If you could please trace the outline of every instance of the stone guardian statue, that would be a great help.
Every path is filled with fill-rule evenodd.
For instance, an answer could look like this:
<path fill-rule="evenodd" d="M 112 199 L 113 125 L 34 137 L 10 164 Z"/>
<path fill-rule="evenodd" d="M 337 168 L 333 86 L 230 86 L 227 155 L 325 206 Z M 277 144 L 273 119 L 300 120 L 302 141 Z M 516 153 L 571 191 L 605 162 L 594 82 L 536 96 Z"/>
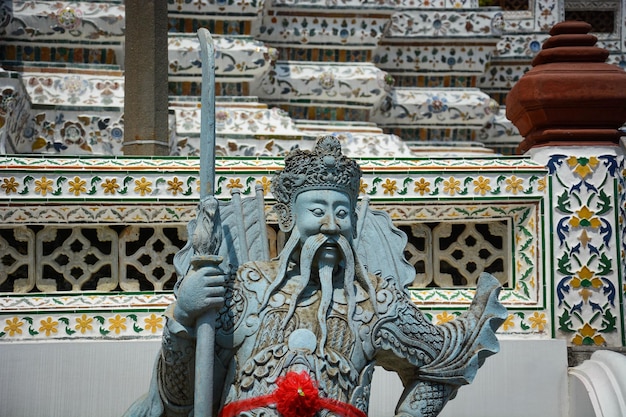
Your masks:
<path fill-rule="evenodd" d="M 286 156 L 284 169 L 275 174 L 271 186 L 280 228 L 290 235 L 278 257 L 269 261 L 258 237 L 265 225 L 262 213 L 241 206 L 259 207 L 259 200 L 248 203 L 233 196 L 232 203 L 220 203 L 224 236 L 218 253 L 225 259 L 222 267 L 190 268 L 194 245 L 188 244 L 177 256 L 176 300 L 166 313 L 167 321 L 149 393 L 131 406 L 126 416 L 188 416 L 193 414 L 195 329 L 196 319 L 209 310 L 219 308 L 216 325 L 213 382 L 214 414 L 224 417 L 366 416 L 374 365 L 397 372 L 405 387 L 395 412 L 396 417 L 436 416 L 462 385 L 470 383 L 485 359 L 500 350 L 495 333 L 508 314 L 498 300 L 500 285 L 494 277 L 485 273 L 479 279 L 473 303 L 463 315 L 443 325 L 433 325 L 411 300 L 406 288 L 412 281 L 416 272 L 403 256 L 407 237 L 392 225 L 388 215 L 358 202 L 361 172 L 357 163 L 342 154 L 340 143 L 333 135 L 320 138 L 312 151 L 296 149 Z M 196 226 L 190 223 L 190 236 Z"/>

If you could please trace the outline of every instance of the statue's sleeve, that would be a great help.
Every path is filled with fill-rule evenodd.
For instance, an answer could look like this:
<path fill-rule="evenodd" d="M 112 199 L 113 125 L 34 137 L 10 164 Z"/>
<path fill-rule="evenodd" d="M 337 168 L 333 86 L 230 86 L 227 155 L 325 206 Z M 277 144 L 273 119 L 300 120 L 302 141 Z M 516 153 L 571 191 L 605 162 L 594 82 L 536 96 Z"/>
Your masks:
<path fill-rule="evenodd" d="M 193 406 L 194 394 L 195 338 L 191 331 L 174 320 L 173 315 L 173 304 L 166 312 L 167 323 L 164 327 L 160 357 L 158 359 L 156 372 L 158 380 L 159 391 L 165 407 L 167 416 L 188 415 Z"/>
<path fill-rule="evenodd" d="M 436 416 L 448 400 L 453 398 L 460 386 L 471 383 L 486 358 L 498 352 L 499 346 L 495 333 L 507 316 L 506 310 L 498 300 L 500 284 L 494 277 L 484 273 L 479 280 L 474 299 L 470 307 L 464 314 L 452 321 L 439 325 L 431 324 L 407 296 L 399 296 L 394 304 L 397 308 L 380 321 L 374 332 L 374 345 L 378 352 L 376 362 L 387 369 L 396 371 L 406 386 L 396 411 L 396 416 Z"/>
<path fill-rule="evenodd" d="M 173 312 L 176 306 L 174 301 L 164 313 L 166 320 L 161 341 L 161 348 L 156 359 L 148 393 L 134 403 L 124 415 L 126 417 L 187 417 L 192 413 L 194 404 L 194 386 L 196 337 L 194 328 L 186 327 L 174 319 Z M 214 375 L 214 401 L 219 402 L 226 372 L 226 366 L 232 358 L 233 351 L 217 344 L 215 348 Z M 233 319 L 228 310 L 232 305 L 233 290 L 229 290 L 226 297 L 227 301 L 226 305 L 220 310 L 216 324 L 216 332 L 224 329 L 224 323 L 233 323 Z"/>

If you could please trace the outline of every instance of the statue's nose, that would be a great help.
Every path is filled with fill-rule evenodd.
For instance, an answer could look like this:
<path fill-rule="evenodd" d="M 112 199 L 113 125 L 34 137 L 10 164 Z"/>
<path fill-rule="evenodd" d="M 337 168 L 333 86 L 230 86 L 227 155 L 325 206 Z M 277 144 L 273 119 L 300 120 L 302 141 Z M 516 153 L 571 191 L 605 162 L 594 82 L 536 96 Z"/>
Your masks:
<path fill-rule="evenodd" d="M 322 220 L 322 225 L 321 223 L 320 231 L 325 234 L 338 234 L 340 230 L 340 228 L 335 217 L 331 214 L 327 214 Z"/>

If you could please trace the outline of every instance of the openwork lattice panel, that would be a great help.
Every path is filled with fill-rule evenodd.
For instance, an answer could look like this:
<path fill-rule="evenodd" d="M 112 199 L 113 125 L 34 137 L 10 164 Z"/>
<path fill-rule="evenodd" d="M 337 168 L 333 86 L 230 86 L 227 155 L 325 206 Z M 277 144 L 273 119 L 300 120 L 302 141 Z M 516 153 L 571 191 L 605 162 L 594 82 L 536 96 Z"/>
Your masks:
<path fill-rule="evenodd" d="M 120 285 L 124 291 L 171 290 L 176 282 L 176 272 L 173 265 L 173 257 L 182 247 L 187 239 L 186 226 L 152 226 L 148 227 L 132 226 L 125 228 L 119 239 L 120 251 L 122 255 L 120 267 L 121 273 Z"/>
<path fill-rule="evenodd" d="M 76 225 L 72 226 L 40 225 L 5 227 L 0 228 L 0 293 L 67 293 L 135 291 L 171 291 L 176 281 L 173 258 L 187 240 L 185 224 L 170 223 L 159 225 L 128 226 L 116 225 Z"/>
<path fill-rule="evenodd" d="M 407 258 L 416 268 L 416 278 L 410 291 L 415 301 L 421 304 L 465 304 L 471 301 L 478 276 L 484 271 L 491 273 L 503 284 L 501 299 L 509 306 L 541 307 L 545 301 L 542 263 L 538 254 L 543 227 L 541 201 L 530 202 L 488 202 L 470 205 L 460 204 L 384 206 L 398 225 L 408 235 Z"/>
<path fill-rule="evenodd" d="M 106 227 L 61 227 L 47 226 L 37 233 L 36 245 L 37 271 L 36 287 L 39 291 L 48 292 L 68 291 L 72 292 L 87 291 L 111 291 L 117 287 L 118 279 L 118 254 L 115 245 L 118 235 L 112 230 Z"/>
<path fill-rule="evenodd" d="M 33 231 L 24 226 L 16 226 L 8 228 L 0 228 L 0 292 L 26 293 L 34 287 L 35 283 L 34 263 L 35 255 L 34 251 L 35 243 L 35 235 Z"/>

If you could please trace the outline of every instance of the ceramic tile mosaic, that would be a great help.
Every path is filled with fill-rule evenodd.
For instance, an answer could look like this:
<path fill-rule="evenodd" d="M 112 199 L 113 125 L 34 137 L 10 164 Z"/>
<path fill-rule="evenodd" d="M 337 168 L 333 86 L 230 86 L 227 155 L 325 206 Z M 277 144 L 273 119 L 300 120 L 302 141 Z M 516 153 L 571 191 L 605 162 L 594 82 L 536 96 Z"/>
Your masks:
<path fill-rule="evenodd" d="M 201 15 L 205 17 L 215 18 L 244 19 L 253 19 L 259 16 L 263 9 L 265 2 L 264 0 L 167 0 L 169 15 Z"/>
<path fill-rule="evenodd" d="M 404 40 L 413 39 L 438 38 L 453 37 L 467 40 L 477 38 L 494 38 L 500 35 L 504 27 L 504 22 L 502 12 L 491 9 L 482 10 L 478 13 L 474 10 L 467 10 L 459 9 L 443 11 L 433 10 L 397 11 L 391 17 L 391 23 L 384 39 L 386 41 L 399 39 Z M 451 43 L 456 43 L 454 38 Z"/>
<path fill-rule="evenodd" d="M 389 127 L 408 125 L 412 127 L 441 127 L 452 128 L 456 127 L 473 128 L 481 128 L 493 119 L 498 110 L 498 105 L 489 96 L 478 89 L 428 88 L 405 88 L 395 88 L 388 97 L 372 115 L 372 120 L 382 126 Z"/>
<path fill-rule="evenodd" d="M 4 29 L 6 39 L 31 41 L 35 40 L 54 41 L 52 40 L 73 41 L 79 40 L 86 43 L 123 42 L 124 38 L 125 16 L 125 9 L 122 1 L 113 0 L 104 2 L 48 1 L 12 1 L 12 17 Z"/>
<path fill-rule="evenodd" d="M 261 42 L 248 37 L 240 36 L 214 36 L 214 43 L 216 51 L 215 62 L 215 77 L 218 82 L 227 80 L 232 81 L 241 81 L 260 77 L 270 70 L 271 61 L 276 58 L 276 50 L 268 47 Z M 169 34 L 168 39 L 168 53 L 170 81 L 175 77 L 201 76 L 200 44 L 196 34 Z"/>
<path fill-rule="evenodd" d="M 549 170 L 550 205 L 554 210 L 551 220 L 552 233 L 547 237 L 547 255 L 554 262 L 552 282 L 554 310 L 552 316 L 555 336 L 566 340 L 572 345 L 612 346 L 624 344 L 624 312 L 623 297 L 625 290 L 622 273 L 626 255 L 624 248 L 624 179 L 626 172 L 623 153 L 616 148 L 606 147 L 603 152 L 596 149 L 578 147 L 575 151 L 570 148 L 557 148 L 550 153 L 535 151 L 539 160 L 544 160 Z"/>
<path fill-rule="evenodd" d="M 365 49 L 374 49 L 384 34 L 388 24 L 388 16 L 383 14 L 366 14 L 358 16 L 350 13 L 344 17 L 336 15 L 337 11 L 331 15 L 319 14 L 319 9 L 314 13 L 302 15 L 290 9 L 283 12 L 278 11 L 273 15 L 265 14 L 257 27 L 253 27 L 253 32 L 258 39 L 276 46 L 299 46 L 328 48 L 333 47 Z"/>
<path fill-rule="evenodd" d="M 477 74 L 482 74 L 490 60 L 495 48 L 495 42 L 487 43 L 473 42 L 469 44 L 465 39 L 456 44 L 415 43 L 390 45 L 385 42 L 376 49 L 373 56 L 373 62 L 382 69 L 395 76 L 421 75 L 453 72 L 460 75 Z"/>
<path fill-rule="evenodd" d="M 513 310 L 509 333 L 543 333 L 547 327 L 533 327 L 531 319 L 534 312 L 545 311 L 541 264 L 538 257 L 538 240 L 543 226 L 541 213 L 546 181 L 544 167 L 526 158 L 401 159 L 361 158 L 364 175 L 360 191 L 378 207 L 387 211 L 396 220 L 421 222 L 469 219 L 481 221 L 493 220 L 510 224 L 512 271 L 510 285 L 503 293 L 503 300 Z M 100 229 L 107 224 L 136 225 L 143 228 L 182 226 L 194 216 L 197 185 L 198 160 L 194 158 L 145 159 L 139 158 L 39 158 L 5 157 L 0 161 L 0 213 L 3 225 L 26 230 L 15 238 L 27 244 L 51 238 L 49 233 L 39 236 L 45 230 L 68 230 L 68 224 L 83 223 L 83 237 L 65 234 L 63 238 L 87 243 L 89 227 Z M 7 295 L 0 297 L 3 313 L 0 318 L 0 340 L 30 340 L 56 338 L 92 338 L 153 337 L 158 331 L 158 318 L 172 295 L 156 293 L 134 294 L 75 293 L 65 295 L 45 294 Z M 279 158 L 225 158 L 217 160 L 218 195 L 225 198 L 233 188 L 247 195 L 257 183 L 267 192 L 272 173 L 282 165 Z M 472 288 L 450 289 L 412 289 L 413 298 L 424 305 L 428 314 L 435 320 L 454 315 L 466 308 Z M 48 266 L 60 261 L 59 254 L 46 252 Z M 34 223 L 49 225 L 37 232 L 22 227 Z M 117 237 L 101 234 L 100 246 Z M 268 203 L 272 201 L 271 194 L 267 193 Z M 154 239 L 166 240 L 161 234 Z M 137 251 L 136 259 L 144 255 Z M 21 259 L 22 264 L 33 260 Z"/>
<path fill-rule="evenodd" d="M 309 105 L 313 103 L 344 106 L 371 107 L 380 102 L 385 96 L 390 87 L 391 80 L 386 73 L 372 64 L 353 65 L 349 64 L 293 62 L 278 61 L 273 72 L 253 84 L 253 94 L 266 103 L 289 103 L 293 105 Z"/>
<path fill-rule="evenodd" d="M 404 9 L 427 9 L 431 8 L 435 9 L 440 8 L 456 9 L 463 8 L 477 8 L 479 4 L 479 0 L 340 0 L 342 1 L 333 2 L 333 6 L 338 9 L 355 10 L 365 9 L 367 10 L 371 9 L 392 10 L 397 8 Z M 278 8 L 278 7 L 291 8 L 298 7 L 323 9 L 329 7 L 328 0 L 272 0 L 272 6 Z"/>

